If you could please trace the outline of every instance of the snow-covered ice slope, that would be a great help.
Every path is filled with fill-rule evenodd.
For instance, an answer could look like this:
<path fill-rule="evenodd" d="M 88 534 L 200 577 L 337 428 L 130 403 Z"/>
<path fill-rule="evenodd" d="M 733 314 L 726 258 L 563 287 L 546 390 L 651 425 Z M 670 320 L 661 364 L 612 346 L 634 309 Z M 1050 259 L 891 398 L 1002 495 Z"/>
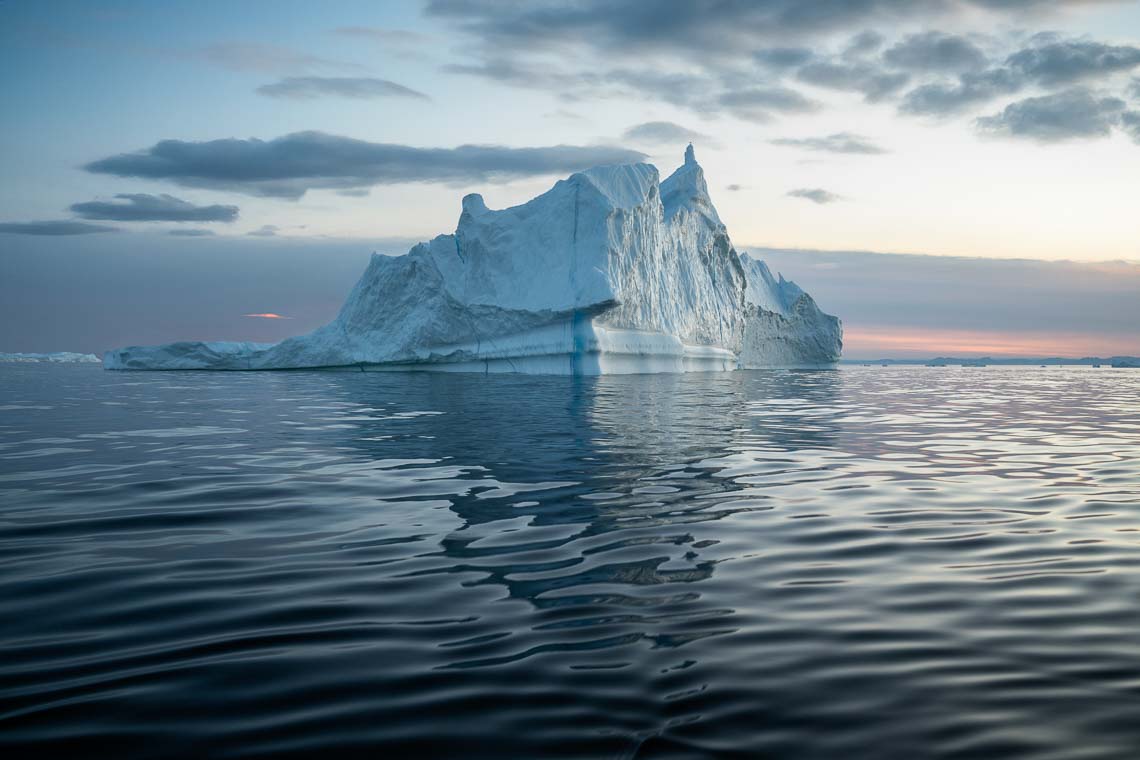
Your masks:
<path fill-rule="evenodd" d="M 820 312 L 811 299 L 792 283 L 774 279 L 762 262 L 737 255 L 710 199 L 703 173 L 689 146 L 683 166 L 662 182 L 655 167 L 643 164 L 598 167 L 574 175 L 523 205 L 501 210 L 489 210 L 480 195 L 465 196 L 456 232 L 418 245 L 402 257 L 375 255 L 334 321 L 311 333 L 274 344 L 182 342 L 155 347 L 131 347 L 108 352 L 103 359 L 108 369 L 229 369 L 332 368 L 585 374 L 730 370 L 738 367 L 824 365 L 838 360 L 841 334 L 838 320 Z"/>
<path fill-rule="evenodd" d="M 743 253 L 741 260 L 748 282 L 745 295 L 745 329 L 739 355 L 741 368 L 786 367 L 811 367 L 830 366 L 838 360 L 842 347 L 842 326 L 839 318 L 823 313 L 812 298 L 794 283 L 778 275 L 774 277 L 764 262 Z"/>

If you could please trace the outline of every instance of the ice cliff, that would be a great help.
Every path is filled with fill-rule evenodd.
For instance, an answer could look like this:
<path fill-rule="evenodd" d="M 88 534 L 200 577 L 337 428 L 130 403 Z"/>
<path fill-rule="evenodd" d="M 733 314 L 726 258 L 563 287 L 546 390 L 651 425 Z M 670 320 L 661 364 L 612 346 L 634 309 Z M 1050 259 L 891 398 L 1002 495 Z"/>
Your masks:
<path fill-rule="evenodd" d="M 335 320 L 314 332 L 273 344 L 229 342 L 189 342 L 111 350 L 103 359 L 108 370 L 347 368 L 367 370 L 419 370 L 585 374 L 719 370 L 754 367 L 827 366 L 840 358 L 842 329 L 839 320 L 820 311 L 812 299 L 793 283 L 773 276 L 763 262 L 736 252 L 709 196 L 705 178 L 690 145 L 683 165 L 662 182 L 655 167 L 644 164 L 599 167 L 575 174 L 529 202 L 504 210 L 490 210 L 478 194 L 465 196 L 455 234 L 439 236 L 398 257 L 375 254 Z"/>

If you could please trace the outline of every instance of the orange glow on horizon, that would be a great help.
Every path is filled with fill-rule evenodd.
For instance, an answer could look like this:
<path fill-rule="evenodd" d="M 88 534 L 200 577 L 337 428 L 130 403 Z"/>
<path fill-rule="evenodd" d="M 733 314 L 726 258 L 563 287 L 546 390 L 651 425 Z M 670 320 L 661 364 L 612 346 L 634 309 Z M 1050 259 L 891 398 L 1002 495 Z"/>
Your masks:
<path fill-rule="evenodd" d="M 905 356 L 966 356 L 1047 357 L 1052 356 L 1077 358 L 1089 356 L 1134 355 L 1140 351 L 1140 343 L 1136 337 L 1065 332 L 1047 333 L 959 330 L 955 329 L 844 326 L 844 354 L 852 356 L 886 358 L 892 355 Z"/>
<path fill-rule="evenodd" d="M 271 312 L 265 313 L 252 313 L 244 314 L 243 316 L 252 318 L 275 319 L 290 319 L 292 318 Z"/>

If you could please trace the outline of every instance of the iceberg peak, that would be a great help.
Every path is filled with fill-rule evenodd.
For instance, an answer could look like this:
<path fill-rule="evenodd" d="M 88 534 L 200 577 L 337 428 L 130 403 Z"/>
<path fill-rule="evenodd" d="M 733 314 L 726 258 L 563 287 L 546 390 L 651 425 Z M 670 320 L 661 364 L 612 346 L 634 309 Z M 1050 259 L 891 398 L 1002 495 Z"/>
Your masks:
<path fill-rule="evenodd" d="M 481 194 L 477 193 L 472 193 L 463 197 L 462 202 L 462 212 L 473 216 L 477 216 L 481 215 L 489 210 Z"/>
<path fill-rule="evenodd" d="M 710 198 L 702 167 L 696 162 L 694 148 L 690 142 L 686 150 L 684 163 L 661 184 L 661 196 L 665 211 L 666 219 L 672 219 L 675 214 L 682 210 L 690 211 L 702 217 L 713 227 L 724 227 Z"/>

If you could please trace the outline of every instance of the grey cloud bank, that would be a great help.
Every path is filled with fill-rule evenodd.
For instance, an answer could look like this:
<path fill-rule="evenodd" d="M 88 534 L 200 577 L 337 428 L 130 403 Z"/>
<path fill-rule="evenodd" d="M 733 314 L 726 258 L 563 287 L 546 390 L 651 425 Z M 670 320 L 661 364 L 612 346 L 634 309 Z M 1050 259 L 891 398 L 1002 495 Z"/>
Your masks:
<path fill-rule="evenodd" d="M 10 234 L 40 236 L 65 236 L 84 235 L 118 231 L 116 227 L 69 220 L 46 220 L 44 221 L 7 222 L 0 222 L 0 234 Z"/>
<path fill-rule="evenodd" d="M 1055 90 L 1078 85 L 1114 87 L 1114 77 L 1140 66 L 1140 47 L 1082 39 L 1064 39 L 1056 34 L 961 34 L 934 30 L 900 35 L 891 42 L 879 31 L 867 30 L 850 37 L 844 48 L 835 39 L 850 29 L 878 25 L 897 35 L 912 26 L 967 23 L 983 30 L 1041 22 L 1045 17 L 1090 4 L 1084 0 L 939 0 L 921 3 L 899 0 L 859 0 L 855 2 L 803 2 L 799 0 L 705 0 L 647 3 L 636 0 L 567 0 L 563 2 L 477 3 L 466 0 L 435 0 L 427 5 L 427 13 L 449 24 L 470 43 L 463 52 L 475 62 L 445 65 L 445 70 L 487 78 L 505 84 L 549 91 L 565 99 L 606 98 L 620 94 L 678 105 L 704 116 L 727 115 L 762 124 L 781 116 L 819 110 L 823 105 L 790 85 L 859 93 L 867 103 L 895 103 L 900 114 L 946 120 L 1031 88 Z M 667 54 L 677 66 L 639 68 L 648 57 Z M 611 67 L 583 67 L 586 59 L 612 61 Z M 1024 130 L 1009 130 L 1009 136 L 1037 139 Z M 1107 5 L 1115 0 L 1092 0 Z"/>
<path fill-rule="evenodd" d="M 86 164 L 86 171 L 108 175 L 170 181 L 183 186 L 233 191 L 259 196 L 298 199 L 311 189 L 346 189 L 415 182 L 456 183 L 478 181 L 505 181 L 517 178 L 573 172 L 596 165 L 638 162 L 646 157 L 640 152 L 609 146 L 559 146 L 522 148 L 487 145 L 465 145 L 454 148 L 427 148 L 371 142 L 311 131 L 290 134 L 270 140 L 232 138 L 200 142 L 165 140 L 141 151 L 113 156 Z"/>
<path fill-rule="evenodd" d="M 275 83 L 261 86 L 256 89 L 259 94 L 271 97 L 299 99 L 312 99 L 331 96 L 358 99 L 371 99 L 391 97 L 431 100 L 426 94 L 385 79 L 370 77 L 287 77 Z"/>
<path fill-rule="evenodd" d="M 1085 88 L 1074 88 L 1060 93 L 1025 99 L 1009 105 L 1001 113 L 977 119 L 978 128 L 988 134 L 1030 138 L 1045 142 L 1054 142 L 1077 138 L 1107 137 L 1120 120 L 1126 104 L 1120 98 L 1099 96 Z"/>
<path fill-rule="evenodd" d="M 185 338 L 272 341 L 319 326 L 332 318 L 367 264 L 370 251 L 404 253 L 416 240 L 358 240 L 222 237 L 185 238 L 141 233 L 121 236 L 90 235 L 74 238 L 65 249 L 52 238 L 12 235 L 0 249 L 5 276 L 0 277 L 0 351 L 103 350 L 116 345 L 158 343 Z M 1040 334 L 1056 328 L 1097 338 L 1110 335 L 1122 343 L 1120 353 L 1140 354 L 1135 326 L 1140 323 L 1140 264 L 1119 262 L 1087 263 L 771 249 L 743 245 L 740 249 L 758 254 L 838 312 L 852 331 L 862 326 L 986 330 Z M 245 319 L 241 314 L 269 312 L 294 316 L 293 322 Z M 106 292 L 130 291 L 132 298 L 107 301 Z M 170 255 L 154 256 L 156 244 Z"/>
<path fill-rule="evenodd" d="M 820 137 L 796 138 L 779 138 L 769 141 L 773 145 L 799 148 L 814 151 L 844 154 L 875 155 L 883 154 L 887 152 L 868 138 L 857 134 L 846 132 L 842 132 Z"/>
<path fill-rule="evenodd" d="M 71 204 L 70 210 L 77 215 L 87 219 L 132 222 L 137 221 L 209 222 L 232 222 L 238 218 L 239 209 L 235 205 L 217 205 L 199 206 L 179 198 L 165 194 L 155 195 L 140 193 L 136 194 L 119 194 L 114 196 L 118 201 L 94 201 Z"/>

